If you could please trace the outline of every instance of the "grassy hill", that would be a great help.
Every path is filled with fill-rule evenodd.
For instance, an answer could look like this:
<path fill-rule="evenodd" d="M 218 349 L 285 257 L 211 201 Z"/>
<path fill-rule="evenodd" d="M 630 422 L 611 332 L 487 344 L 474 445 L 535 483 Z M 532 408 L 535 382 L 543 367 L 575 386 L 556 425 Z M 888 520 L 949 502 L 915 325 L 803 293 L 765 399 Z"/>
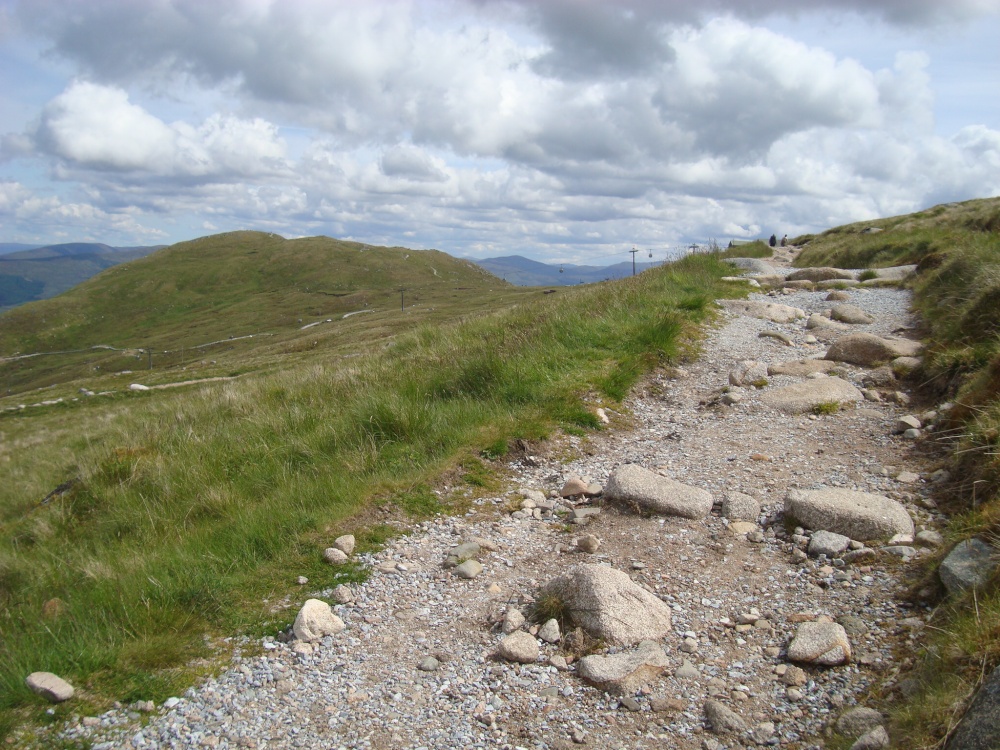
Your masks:
<path fill-rule="evenodd" d="M 209 377 L 288 364 L 287 356 L 305 348 L 334 346 L 354 350 L 366 341 L 379 340 L 416 325 L 485 310 L 539 290 L 516 290 L 472 263 L 439 252 L 377 247 L 319 237 L 288 240 L 272 233 L 232 232 L 174 245 L 143 258 L 110 268 L 57 298 L 27 304 L 0 315 L 0 357 L 37 353 L 77 351 L 69 354 L 0 361 L 0 387 L 14 395 L 62 383 L 63 395 L 73 391 L 67 385 L 101 389 L 110 373 L 154 367 L 152 382 L 178 380 L 181 367 L 189 377 Z"/>
<path fill-rule="evenodd" d="M 69 243 L 35 248 L 12 245 L 10 251 L 0 256 L 0 311 L 31 301 L 53 297 L 92 277 L 106 268 L 144 256 L 156 250 L 156 246 L 118 248 L 96 243 Z"/>

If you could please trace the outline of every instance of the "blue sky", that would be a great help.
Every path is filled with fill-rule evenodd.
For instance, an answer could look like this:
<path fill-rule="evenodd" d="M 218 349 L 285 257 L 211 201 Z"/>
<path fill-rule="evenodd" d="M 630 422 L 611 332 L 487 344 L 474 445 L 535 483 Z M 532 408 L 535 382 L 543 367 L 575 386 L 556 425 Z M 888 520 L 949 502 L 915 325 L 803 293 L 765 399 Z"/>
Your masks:
<path fill-rule="evenodd" d="M 470 258 L 520 254 L 551 262 L 602 263 L 626 259 L 632 246 L 653 250 L 656 258 L 691 242 L 821 230 L 837 224 L 914 211 L 936 203 L 1000 195 L 1000 0 L 815 0 L 706 0 L 697 4 L 679 0 L 471 0 L 352 2 L 308 0 L 0 0 L 0 241 L 42 243 L 89 240 L 121 245 L 169 243 L 233 229 L 258 229 L 291 236 L 323 234 L 378 244 L 433 248 Z"/>

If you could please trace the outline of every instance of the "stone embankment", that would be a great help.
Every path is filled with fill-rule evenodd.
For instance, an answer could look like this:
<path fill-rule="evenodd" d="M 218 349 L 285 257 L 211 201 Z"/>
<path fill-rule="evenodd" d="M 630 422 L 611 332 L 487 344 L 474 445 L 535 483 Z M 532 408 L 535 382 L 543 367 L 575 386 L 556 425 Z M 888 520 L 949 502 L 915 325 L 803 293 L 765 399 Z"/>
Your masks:
<path fill-rule="evenodd" d="M 264 638 L 262 655 L 237 656 L 229 671 L 159 706 L 138 705 L 83 719 L 62 735 L 90 739 L 96 748 L 629 748 L 729 749 L 773 746 L 813 748 L 834 732 L 855 749 L 885 747 L 889 741 L 882 714 L 863 702 L 870 689 L 893 690 L 902 664 L 918 645 L 928 612 L 899 597 L 907 567 L 942 542 L 930 489 L 941 476 L 927 473 L 918 445 L 934 435 L 935 412 L 913 414 L 901 378 L 918 352 L 909 334 L 908 292 L 855 282 L 833 296 L 814 287 L 857 278 L 823 268 L 780 291 L 728 304 L 695 363 L 656 374 L 615 413 L 602 409 L 607 428 L 584 438 L 566 437 L 508 464 L 509 486 L 502 494 L 481 499 L 466 516 L 424 522 L 374 556 L 355 556 L 352 539 L 338 538 L 326 552 L 331 565 L 357 558 L 373 570 L 365 584 L 318 591 L 300 577 L 302 596 L 284 605 L 302 609 L 293 631 Z M 788 269 L 755 269 L 780 281 Z"/>

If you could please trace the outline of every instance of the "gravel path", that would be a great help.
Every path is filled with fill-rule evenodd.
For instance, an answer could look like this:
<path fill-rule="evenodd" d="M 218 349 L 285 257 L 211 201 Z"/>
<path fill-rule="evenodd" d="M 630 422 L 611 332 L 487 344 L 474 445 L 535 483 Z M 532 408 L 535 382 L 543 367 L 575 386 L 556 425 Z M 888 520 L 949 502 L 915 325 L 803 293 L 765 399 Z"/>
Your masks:
<path fill-rule="evenodd" d="M 89 739 L 95 748 L 569 748 L 736 748 L 777 745 L 793 748 L 817 747 L 829 722 L 863 699 L 868 688 L 893 685 L 904 652 L 913 647 L 926 613 L 896 598 L 908 563 L 882 550 L 860 565 L 806 557 L 779 515 L 788 488 L 844 487 L 882 494 L 904 502 L 918 529 L 936 526 L 933 503 L 924 496 L 924 478 L 907 484 L 894 478 L 902 468 L 919 475 L 924 468 L 914 442 L 889 434 L 903 408 L 889 401 L 863 404 L 828 416 L 786 415 L 761 405 L 758 394 L 801 379 L 778 375 L 760 392 L 750 387 L 733 407 L 717 402 L 735 361 L 751 359 L 769 363 L 823 355 L 825 344 L 808 342 L 802 322 L 782 325 L 723 312 L 699 359 L 682 370 L 658 374 L 637 391 L 606 429 L 585 438 L 566 437 L 510 464 L 507 492 L 480 500 L 468 516 L 427 521 L 366 562 L 375 569 L 368 582 L 354 588 L 355 602 L 334 606 L 347 630 L 309 646 L 266 637 L 263 655 L 239 656 L 260 646 L 238 643 L 231 669 L 159 707 L 135 705 L 86 719 L 63 731 L 63 738 Z M 510 604 L 527 612 L 540 584 L 584 560 L 607 563 L 627 573 L 672 606 L 674 633 L 661 641 L 671 666 L 635 695 L 619 698 L 589 686 L 553 656 L 566 652 L 544 642 L 538 663 L 522 665 L 496 659 L 500 619 Z M 578 526 L 541 509 L 518 510 L 524 490 L 558 491 L 571 476 L 603 484 L 613 468 L 629 461 L 710 491 L 718 502 L 727 490 L 750 494 L 763 506 L 756 532 L 734 534 L 717 508 L 706 520 L 643 517 L 600 501 L 559 501 L 567 512 L 592 507 L 600 511 Z M 838 619 L 850 635 L 855 658 L 846 666 L 789 671 L 784 651 L 799 622 L 819 614 Z M 850 291 L 851 299 L 877 322 L 851 328 L 883 334 L 909 326 L 907 291 L 871 288 Z M 470 538 L 481 539 L 483 574 L 463 581 L 441 565 L 448 548 Z M 703 706 L 713 697 L 738 713 L 751 731 L 717 736 L 707 728 Z M 829 310 L 825 292 L 799 291 L 777 297 L 751 296 L 815 311 Z M 602 541 L 595 555 L 577 551 L 573 541 L 584 532 Z M 334 593 L 305 587 L 297 608 L 309 596 L 335 603 Z M 793 346 L 757 335 L 767 329 L 790 335 Z M 859 383 L 865 371 L 847 365 L 846 378 Z"/>

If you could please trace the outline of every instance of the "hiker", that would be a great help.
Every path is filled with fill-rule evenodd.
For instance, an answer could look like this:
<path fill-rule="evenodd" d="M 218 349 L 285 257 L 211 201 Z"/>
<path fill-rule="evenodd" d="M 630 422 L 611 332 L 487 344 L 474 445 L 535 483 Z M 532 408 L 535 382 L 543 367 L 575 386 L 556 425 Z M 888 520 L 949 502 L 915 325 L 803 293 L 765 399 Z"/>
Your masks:
<path fill-rule="evenodd" d="M 777 235 L 773 234 L 770 237 L 769 242 L 769 246 L 773 248 L 774 246 L 775 248 L 777 241 L 776 236 Z"/>
<path fill-rule="evenodd" d="M 787 234 L 782 237 L 780 244 L 781 247 L 786 247 L 787 243 Z"/>

